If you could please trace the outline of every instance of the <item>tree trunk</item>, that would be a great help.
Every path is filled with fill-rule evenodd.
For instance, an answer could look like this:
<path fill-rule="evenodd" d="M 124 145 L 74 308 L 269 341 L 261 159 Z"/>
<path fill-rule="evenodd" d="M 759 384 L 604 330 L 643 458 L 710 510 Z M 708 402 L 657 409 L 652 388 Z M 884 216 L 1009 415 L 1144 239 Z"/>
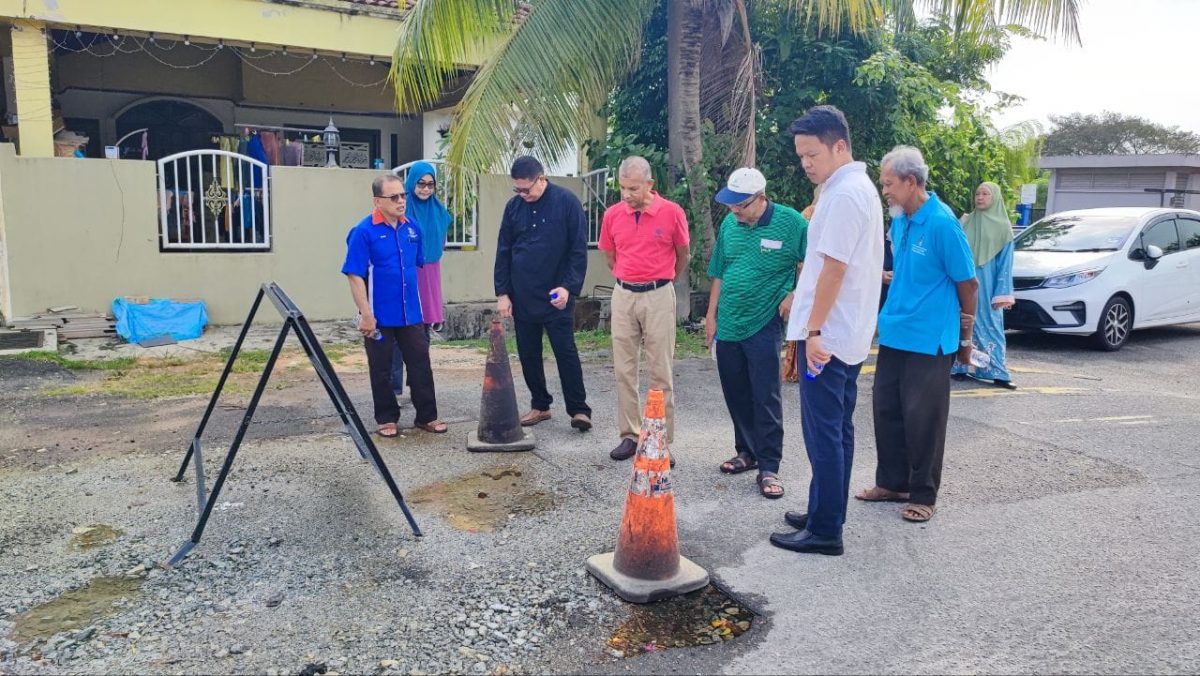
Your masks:
<path fill-rule="evenodd" d="M 701 55 L 704 33 L 704 0 L 673 0 L 668 3 L 668 136 L 672 180 L 685 179 L 688 186 L 690 211 L 700 242 L 694 242 L 693 250 L 698 244 L 702 261 L 707 261 L 711 255 L 713 244 L 713 224 L 706 181 L 703 172 L 703 138 L 700 105 L 701 77 Z M 689 273 L 677 289 L 677 315 L 685 319 L 690 313 L 691 282 Z"/>

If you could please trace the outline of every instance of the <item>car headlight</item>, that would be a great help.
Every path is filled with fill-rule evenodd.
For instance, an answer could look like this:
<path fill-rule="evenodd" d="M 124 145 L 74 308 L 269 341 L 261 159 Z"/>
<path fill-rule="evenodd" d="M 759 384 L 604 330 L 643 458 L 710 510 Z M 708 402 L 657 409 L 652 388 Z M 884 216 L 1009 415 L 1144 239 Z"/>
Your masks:
<path fill-rule="evenodd" d="M 1105 268 L 1095 268 L 1046 278 L 1042 286 L 1045 288 L 1065 288 L 1075 286 L 1081 284 L 1094 278 L 1102 272 Z"/>

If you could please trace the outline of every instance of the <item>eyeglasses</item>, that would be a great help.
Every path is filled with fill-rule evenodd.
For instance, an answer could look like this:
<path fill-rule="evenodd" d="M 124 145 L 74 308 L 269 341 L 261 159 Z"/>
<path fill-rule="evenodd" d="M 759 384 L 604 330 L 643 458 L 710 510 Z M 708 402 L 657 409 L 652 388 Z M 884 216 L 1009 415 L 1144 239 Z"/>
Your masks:
<path fill-rule="evenodd" d="M 747 208 L 757 200 L 758 196 L 757 194 L 750 198 L 740 203 L 733 205 L 732 204 L 732 208 L 739 209 L 743 209 Z"/>
<path fill-rule="evenodd" d="M 405 200 L 406 196 L 406 193 L 398 193 L 391 195 L 379 195 L 375 197 L 378 199 L 384 199 L 392 201 L 394 203 L 399 203 Z"/>
<path fill-rule="evenodd" d="M 433 188 L 437 185 L 435 181 L 429 181 L 421 180 L 416 183 L 416 187 L 425 188 Z"/>
<path fill-rule="evenodd" d="M 543 177 L 540 176 L 536 179 L 534 179 L 533 183 L 530 187 L 524 188 L 513 187 L 513 192 L 518 195 L 527 195 L 531 193 L 533 189 L 537 184 Z"/>

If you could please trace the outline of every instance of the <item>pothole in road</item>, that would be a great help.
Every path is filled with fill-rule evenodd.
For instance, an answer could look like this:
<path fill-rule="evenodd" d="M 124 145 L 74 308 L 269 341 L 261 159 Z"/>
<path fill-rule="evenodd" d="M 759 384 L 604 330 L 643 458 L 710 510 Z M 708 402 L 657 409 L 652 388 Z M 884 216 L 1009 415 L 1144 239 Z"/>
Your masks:
<path fill-rule="evenodd" d="M 119 576 L 93 578 L 86 586 L 63 593 L 49 602 L 34 607 L 15 617 L 10 637 L 19 643 L 48 638 L 60 632 L 81 630 L 99 620 L 116 614 L 120 609 L 118 603 L 123 599 L 129 599 L 141 595 L 142 579 Z"/>
<path fill-rule="evenodd" d="M 555 496 L 537 486 L 515 465 L 501 465 L 420 488 L 410 494 L 409 501 L 413 504 L 428 504 L 438 509 L 453 527 L 472 532 L 492 532 L 506 524 L 510 518 L 520 515 L 534 514 L 552 509 L 556 505 Z"/>
<path fill-rule="evenodd" d="M 714 586 L 710 585 L 688 594 L 649 604 L 632 606 L 630 617 L 617 628 L 607 643 L 611 655 L 620 658 L 633 657 L 650 652 L 720 643 L 734 639 L 751 630 L 755 619 L 754 613 Z"/>
<path fill-rule="evenodd" d="M 114 541 L 124 533 L 108 524 L 94 524 L 75 528 L 69 542 L 69 548 L 83 550 L 99 547 Z"/>

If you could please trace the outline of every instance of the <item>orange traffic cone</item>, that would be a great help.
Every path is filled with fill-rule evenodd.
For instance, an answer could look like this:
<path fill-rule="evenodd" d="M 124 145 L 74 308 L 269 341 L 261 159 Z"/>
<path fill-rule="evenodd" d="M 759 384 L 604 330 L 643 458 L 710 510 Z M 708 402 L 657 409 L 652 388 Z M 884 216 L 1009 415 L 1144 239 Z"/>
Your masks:
<path fill-rule="evenodd" d="M 706 585 L 710 578 L 705 570 L 679 554 L 676 521 L 670 475 L 670 455 L 665 439 L 665 416 L 664 395 L 661 390 L 653 389 L 648 392 L 638 452 L 634 461 L 633 473 L 615 552 L 597 555 L 588 559 L 586 566 L 589 572 L 628 602 L 646 603 L 696 590 Z"/>
<path fill-rule="evenodd" d="M 477 430 L 468 434 L 467 447 L 469 451 L 479 452 L 531 451 L 535 446 L 533 433 L 521 427 L 513 379 L 506 348 L 504 330 L 500 320 L 496 319 L 492 323 L 489 333 L 490 345 L 485 370 L 479 424 Z"/>

